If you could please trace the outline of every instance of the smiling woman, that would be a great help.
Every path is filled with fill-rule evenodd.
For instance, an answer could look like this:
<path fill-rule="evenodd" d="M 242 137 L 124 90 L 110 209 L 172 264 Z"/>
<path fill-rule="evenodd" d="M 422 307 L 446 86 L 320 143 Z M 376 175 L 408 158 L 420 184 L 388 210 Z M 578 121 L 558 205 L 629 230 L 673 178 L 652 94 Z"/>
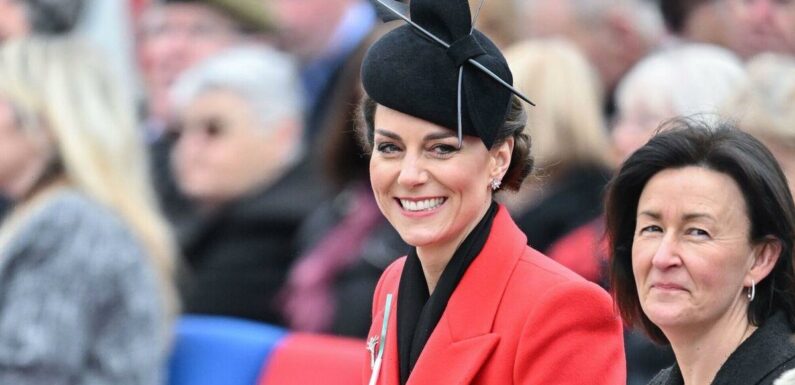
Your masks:
<path fill-rule="evenodd" d="M 607 199 L 607 231 L 611 244 L 611 281 L 622 315 L 628 324 L 641 327 L 657 342 L 671 344 L 678 363 L 655 377 L 651 384 L 770 384 L 784 372 L 795 367 L 795 346 L 791 341 L 795 319 L 795 275 L 793 271 L 793 231 L 795 227 L 795 207 L 783 173 L 769 151 L 755 138 L 730 126 L 715 126 L 684 119 L 668 122 L 667 128 L 629 157 L 611 183 Z"/>
<path fill-rule="evenodd" d="M 370 371 L 366 371 L 365 384 L 583 384 L 625 384 L 625 372 L 620 323 L 607 293 L 527 246 L 527 239 L 504 208 L 493 201 L 494 194 L 503 190 L 517 190 L 531 170 L 530 141 L 525 132 L 526 112 L 511 84 L 511 74 L 501 53 L 487 37 L 472 28 L 467 1 L 412 0 L 410 7 L 411 19 L 422 26 L 405 25 L 385 35 L 370 48 L 362 67 L 362 80 L 366 94 L 361 107 L 360 137 L 370 154 L 370 179 L 379 209 L 412 250 L 385 270 L 374 293 L 373 322 L 368 337 Z M 448 48 L 418 36 L 429 32 L 442 41 L 456 41 Z"/>

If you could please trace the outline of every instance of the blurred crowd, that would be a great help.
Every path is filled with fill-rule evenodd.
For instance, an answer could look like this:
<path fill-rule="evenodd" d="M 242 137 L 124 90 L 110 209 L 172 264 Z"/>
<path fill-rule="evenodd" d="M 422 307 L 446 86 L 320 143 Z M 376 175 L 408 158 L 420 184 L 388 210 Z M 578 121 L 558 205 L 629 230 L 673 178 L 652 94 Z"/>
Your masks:
<path fill-rule="evenodd" d="M 0 237 L 0 382 L 25 384 L 24 372 L 40 364 L 43 376 L 72 371 L 112 383 L 145 383 L 168 354 L 171 321 L 181 313 L 226 315 L 284 326 L 293 330 L 362 337 L 368 332 L 373 289 L 383 269 L 409 249 L 378 211 L 369 183 L 368 159 L 354 133 L 361 90 L 358 70 L 369 43 L 398 23 L 382 23 L 371 1 L 362 0 L 0 0 L 0 189 L 4 219 Z M 539 105 L 527 109 L 536 169 L 520 193 L 498 195 L 528 237 L 528 244 L 587 278 L 606 286 L 602 207 L 604 187 L 618 165 L 652 136 L 659 124 L 682 114 L 709 121 L 730 120 L 768 145 L 792 183 L 795 179 L 795 0 L 486 0 L 475 26 L 501 45 L 514 75 L 514 85 Z M 674 357 L 634 331 L 626 330 L 629 384 L 644 384 Z M 482 2 L 469 0 L 474 10 Z"/>

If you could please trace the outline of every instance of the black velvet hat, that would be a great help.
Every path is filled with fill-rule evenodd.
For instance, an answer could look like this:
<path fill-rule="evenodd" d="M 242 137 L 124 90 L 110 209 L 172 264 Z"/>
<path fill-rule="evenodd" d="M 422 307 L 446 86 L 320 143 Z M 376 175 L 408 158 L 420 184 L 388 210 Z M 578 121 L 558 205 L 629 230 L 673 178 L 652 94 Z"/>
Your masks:
<path fill-rule="evenodd" d="M 497 47 L 483 34 L 473 28 L 468 0 L 412 0 L 409 8 L 411 16 L 405 15 L 406 6 L 393 0 L 373 0 L 386 21 L 400 18 L 408 22 L 384 35 L 369 48 L 362 65 L 362 80 L 365 91 L 378 104 L 456 131 L 460 134 L 480 137 L 487 148 L 491 147 L 508 114 L 512 92 L 531 103 L 511 86 L 512 75 L 505 59 Z"/>

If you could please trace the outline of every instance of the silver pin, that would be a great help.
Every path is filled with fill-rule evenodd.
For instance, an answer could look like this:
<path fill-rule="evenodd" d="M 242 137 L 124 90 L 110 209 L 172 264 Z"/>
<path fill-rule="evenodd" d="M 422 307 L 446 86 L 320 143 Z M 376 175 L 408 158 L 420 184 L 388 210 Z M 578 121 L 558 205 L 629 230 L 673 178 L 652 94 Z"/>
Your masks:
<path fill-rule="evenodd" d="M 376 354 L 376 349 L 378 345 L 379 341 L 379 337 L 377 336 L 373 336 L 368 339 L 366 349 L 370 352 L 371 364 L 371 369 L 375 366 Z"/>

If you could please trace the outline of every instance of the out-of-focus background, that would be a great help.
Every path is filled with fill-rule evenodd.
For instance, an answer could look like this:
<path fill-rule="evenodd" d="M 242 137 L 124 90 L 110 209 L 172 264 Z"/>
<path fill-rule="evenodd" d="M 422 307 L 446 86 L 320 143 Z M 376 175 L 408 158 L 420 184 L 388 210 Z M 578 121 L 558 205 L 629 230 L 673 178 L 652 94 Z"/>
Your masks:
<path fill-rule="evenodd" d="M 398 23 L 382 24 L 368 0 L 0 0 L 0 214 L 4 217 L 0 237 L 0 383 L 155 384 L 342 384 L 360 380 L 360 366 L 365 360 L 373 289 L 383 269 L 409 249 L 378 211 L 369 186 L 368 161 L 354 132 L 357 103 L 362 95 L 358 68 L 369 44 Z M 528 244 L 606 288 L 601 193 L 619 163 L 648 140 L 660 123 L 679 115 L 731 120 L 768 144 L 792 183 L 795 172 L 795 0 L 486 0 L 475 26 L 502 47 L 513 73 L 515 85 L 539 105 L 527 109 L 537 168 L 519 193 L 498 195 L 528 237 Z M 643 384 L 674 360 L 671 353 L 627 327 L 628 384 Z"/>

